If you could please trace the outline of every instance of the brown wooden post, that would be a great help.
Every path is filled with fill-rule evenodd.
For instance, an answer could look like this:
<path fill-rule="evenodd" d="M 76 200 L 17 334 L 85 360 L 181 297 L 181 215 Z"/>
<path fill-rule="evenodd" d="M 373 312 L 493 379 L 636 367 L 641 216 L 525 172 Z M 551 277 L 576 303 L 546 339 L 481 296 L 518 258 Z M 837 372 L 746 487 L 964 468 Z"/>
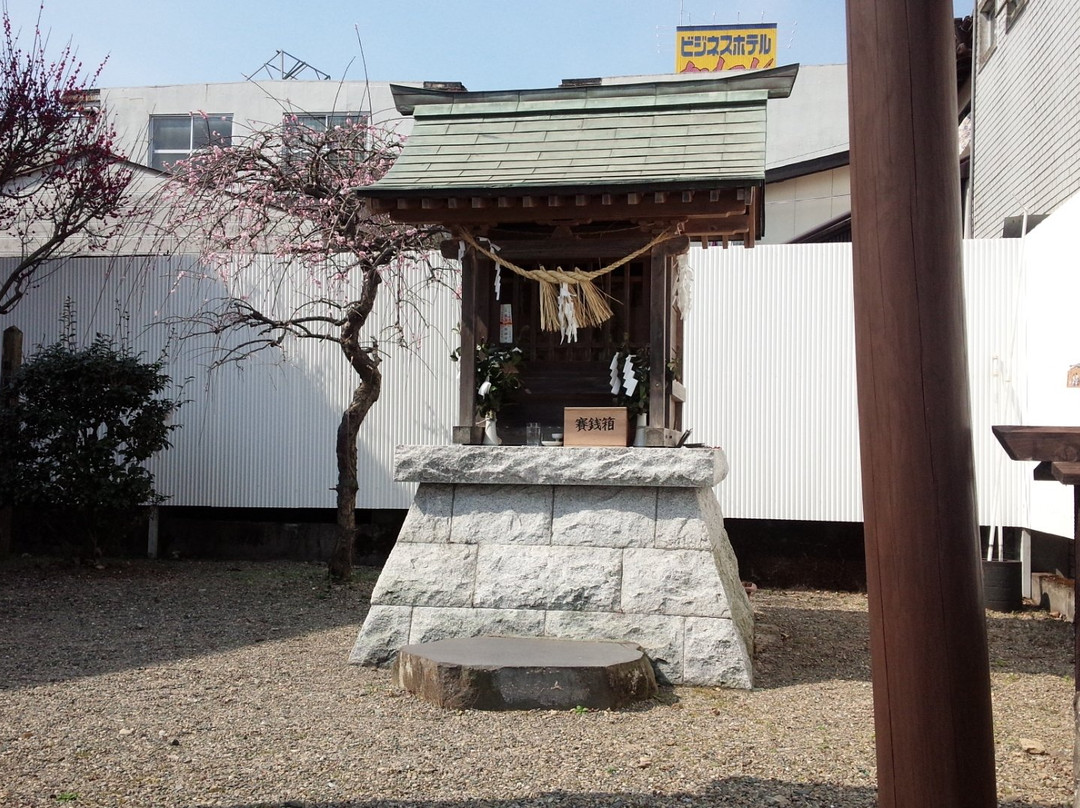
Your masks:
<path fill-rule="evenodd" d="M 462 262 L 462 310 L 460 328 L 460 381 L 458 426 L 472 428 L 476 422 L 476 394 L 477 390 L 475 357 L 476 343 L 475 327 L 477 307 L 477 291 L 479 263 L 475 251 L 469 247 L 464 256 Z"/>
<path fill-rule="evenodd" d="M 1071 569 L 1073 580 L 1074 610 L 1073 623 L 1074 666 L 1074 688 L 1073 707 L 1074 729 L 1073 760 L 1074 808 L 1080 808 L 1080 620 L 1076 615 L 1075 604 L 1080 603 L 1080 553 L 1077 548 L 1080 541 L 1080 462 L 1054 462 L 1051 467 L 1052 476 L 1064 484 L 1072 486 L 1073 491 L 1074 521 L 1073 525 L 1072 564 Z"/>
<path fill-rule="evenodd" d="M 1072 487 L 1074 502 L 1074 525 L 1072 551 L 1072 567 L 1074 603 L 1073 629 L 1074 659 L 1074 689 L 1073 706 L 1074 728 L 1073 768 L 1074 795 L 1073 802 L 1074 808 L 1080 808 L 1080 622 L 1077 618 L 1075 604 L 1080 603 L 1080 554 L 1078 544 L 1080 540 L 1080 462 L 1075 461 L 1051 462 L 1051 474 L 1052 478 Z"/>
<path fill-rule="evenodd" d="M 997 805 L 987 644 L 982 599 L 962 291 L 955 57 L 951 4 L 946 0 L 847 0 L 852 174 L 855 329 L 879 797 L 881 808 L 990 808 Z"/>
<path fill-rule="evenodd" d="M 14 326 L 4 329 L 2 345 L 2 358 L 0 358 L 0 385 L 4 385 L 20 367 L 22 362 L 22 350 L 23 336 L 21 330 Z"/>
<path fill-rule="evenodd" d="M 22 349 L 23 336 L 21 330 L 13 326 L 4 329 L 2 343 L 2 354 L 0 354 L 0 388 L 4 387 L 21 365 L 23 356 Z M 10 554 L 12 544 L 13 516 L 11 506 L 0 506 L 0 559 Z M 13 402 L 6 400 L 0 400 L 0 407 L 10 406 Z"/>
<path fill-rule="evenodd" d="M 1073 484 L 1074 508 L 1073 559 L 1074 605 L 1073 616 L 1074 650 L 1074 692 L 1073 707 L 1074 729 L 1073 770 L 1074 793 L 1073 804 L 1074 808 L 1080 808 L 1080 624 L 1076 612 L 1076 605 L 1080 602 L 1080 555 L 1077 551 L 1080 540 L 1080 479 Z"/>
<path fill-rule="evenodd" d="M 655 247 L 651 253 L 650 266 L 650 295 L 651 315 L 650 326 L 649 421 L 650 434 L 661 435 L 655 428 L 667 428 L 667 399 L 666 368 L 670 350 L 670 304 L 668 274 L 670 259 L 667 251 L 660 247 Z M 663 445 L 663 437 L 658 437 L 659 445 Z"/>

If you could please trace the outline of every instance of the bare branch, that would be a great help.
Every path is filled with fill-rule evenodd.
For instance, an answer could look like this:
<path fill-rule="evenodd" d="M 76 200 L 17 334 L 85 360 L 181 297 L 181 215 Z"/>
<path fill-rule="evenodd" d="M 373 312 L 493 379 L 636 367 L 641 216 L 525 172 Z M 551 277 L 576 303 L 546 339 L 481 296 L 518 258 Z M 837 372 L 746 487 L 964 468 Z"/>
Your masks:
<path fill-rule="evenodd" d="M 364 336 L 382 286 L 388 287 L 395 316 L 390 329 L 396 344 L 407 344 L 401 317 L 410 310 L 418 311 L 416 300 L 421 289 L 448 271 L 428 259 L 442 234 L 431 228 L 401 225 L 371 211 L 357 192 L 385 174 L 401 149 L 401 139 L 367 124 L 366 118 L 319 130 L 287 117 L 281 126 L 257 131 L 229 148 L 211 147 L 172 167 L 173 174 L 161 200 L 176 234 L 198 233 L 200 256 L 231 295 L 215 309 L 199 312 L 196 329 L 219 335 L 238 330 L 240 341 L 222 341 L 215 364 L 240 361 L 266 349 L 284 349 L 287 341 L 304 339 L 335 343 L 357 376 L 357 385 L 343 412 L 337 435 L 339 541 L 331 565 L 332 578 L 345 579 L 350 568 L 356 492 L 357 431 L 381 393 L 382 355 L 376 335 Z"/>

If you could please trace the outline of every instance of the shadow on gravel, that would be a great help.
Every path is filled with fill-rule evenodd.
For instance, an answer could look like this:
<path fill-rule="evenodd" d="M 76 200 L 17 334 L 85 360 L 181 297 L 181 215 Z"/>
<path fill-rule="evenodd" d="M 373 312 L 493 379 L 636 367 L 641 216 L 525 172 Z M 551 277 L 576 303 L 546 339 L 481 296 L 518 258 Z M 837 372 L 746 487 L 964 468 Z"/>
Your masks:
<path fill-rule="evenodd" d="M 868 616 L 865 612 L 767 605 L 756 608 L 755 689 L 766 689 L 836 680 L 871 681 Z"/>
<path fill-rule="evenodd" d="M 534 796 L 501 800 L 477 799 L 453 800 L 406 800 L 387 799 L 314 803 L 303 801 L 237 804 L 229 808 L 586 808 L 688 808 L 712 806 L 788 806 L 798 808 L 872 808 L 877 805 L 876 788 L 815 783 L 798 783 L 750 777 L 735 777 L 717 781 L 702 792 L 684 792 L 666 795 L 631 793 L 572 793 L 557 791 Z M 1000 808 L 1063 808 L 1059 805 L 1011 801 L 1000 803 Z"/>
<path fill-rule="evenodd" d="M 1073 625 L 1060 619 L 1051 619 L 1047 612 L 1031 609 L 1009 617 L 995 612 L 988 615 L 987 626 L 991 672 L 1001 672 L 1025 674 L 1048 674 L 1063 677 L 1072 677 L 1074 672 L 1073 662 L 1074 642 Z"/>
<path fill-rule="evenodd" d="M 0 690 L 103 674 L 229 650 L 361 622 L 379 570 L 359 567 L 350 587 L 328 587 L 325 565 L 269 562 L 109 561 L 102 570 L 48 560 L 20 559 L 0 567 Z"/>
<path fill-rule="evenodd" d="M 794 607 L 755 603 L 756 621 L 755 688 L 766 689 L 835 680 L 870 681 L 869 623 L 867 612 Z M 1071 624 L 1049 617 L 1048 613 L 1030 608 L 1015 614 L 987 613 L 987 629 L 991 673 L 1043 674 L 1066 677 L 1073 675 L 1073 637 Z"/>
<path fill-rule="evenodd" d="M 112 561 L 102 570 L 38 559 L 18 559 L 0 566 L 0 690 L 102 674 L 204 655 L 362 622 L 379 570 L 359 567 L 351 587 L 328 587 L 324 565 L 287 562 Z M 835 680 L 870 681 L 868 616 L 864 610 L 827 608 L 810 593 L 763 593 L 754 603 L 757 621 L 755 686 L 764 689 Z M 1072 626 L 1038 611 L 1006 616 L 994 613 L 987 618 L 992 672 L 1039 673 L 1068 676 L 1072 673 Z"/>

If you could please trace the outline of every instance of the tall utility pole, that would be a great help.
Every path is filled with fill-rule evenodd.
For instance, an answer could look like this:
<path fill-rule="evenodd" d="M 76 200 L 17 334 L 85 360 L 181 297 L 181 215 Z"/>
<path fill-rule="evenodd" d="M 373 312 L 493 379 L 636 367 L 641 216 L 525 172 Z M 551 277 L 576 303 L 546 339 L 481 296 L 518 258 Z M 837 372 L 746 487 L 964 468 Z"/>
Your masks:
<path fill-rule="evenodd" d="M 856 356 L 879 792 L 881 808 L 992 808 L 997 805 L 988 660 L 975 500 L 963 298 L 954 29 L 950 0 L 847 0 L 851 145 Z"/>

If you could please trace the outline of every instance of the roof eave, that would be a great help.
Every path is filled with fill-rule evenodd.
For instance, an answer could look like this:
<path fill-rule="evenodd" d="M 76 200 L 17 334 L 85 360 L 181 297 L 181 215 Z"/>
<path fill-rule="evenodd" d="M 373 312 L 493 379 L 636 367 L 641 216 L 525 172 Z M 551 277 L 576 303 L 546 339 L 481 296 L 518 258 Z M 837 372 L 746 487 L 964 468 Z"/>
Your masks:
<path fill-rule="evenodd" d="M 539 196 L 577 194 L 584 191 L 590 194 L 637 192 L 643 193 L 689 191 L 759 186 L 763 186 L 766 178 L 762 175 L 739 177 L 650 181 L 642 182 L 610 182 L 584 185 L 579 181 L 565 184 L 527 185 L 520 184 L 510 187 L 500 185 L 461 187 L 434 186 L 425 188 L 368 186 L 357 190 L 358 196 L 381 199 L 393 198 L 414 199 L 429 197 L 448 198 L 485 198 Z"/>

